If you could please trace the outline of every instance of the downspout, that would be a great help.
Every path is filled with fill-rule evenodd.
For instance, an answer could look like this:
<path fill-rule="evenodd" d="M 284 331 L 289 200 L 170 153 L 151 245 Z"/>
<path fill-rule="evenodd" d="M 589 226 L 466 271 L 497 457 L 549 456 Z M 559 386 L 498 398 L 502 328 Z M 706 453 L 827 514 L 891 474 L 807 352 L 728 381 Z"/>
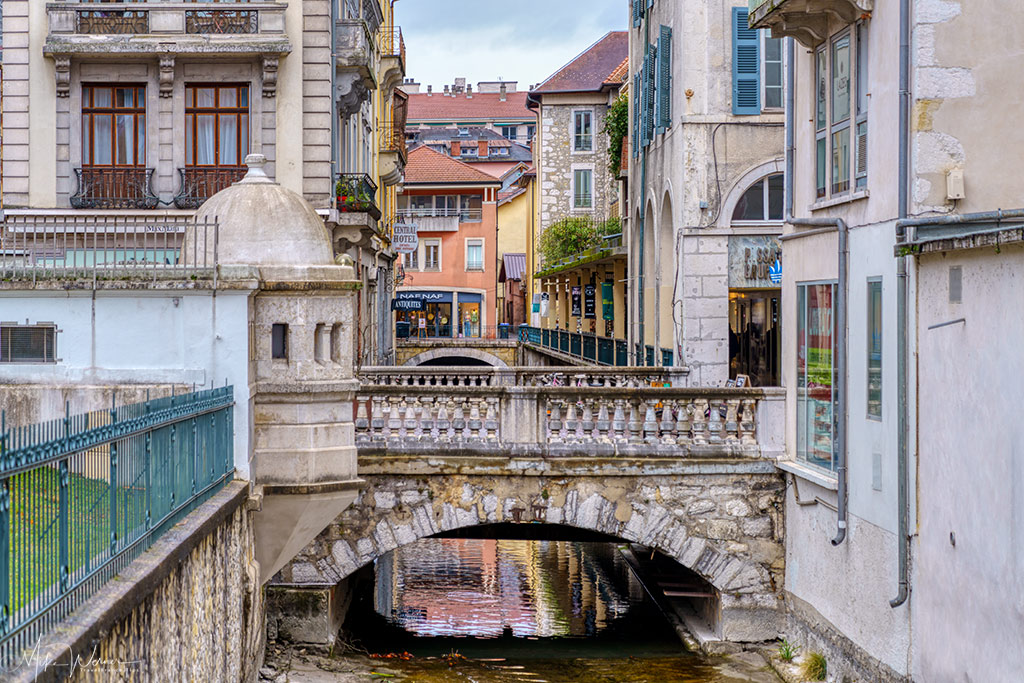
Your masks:
<path fill-rule="evenodd" d="M 890 606 L 894 608 L 903 604 L 909 597 L 909 556 L 908 552 L 909 534 L 909 472 L 907 452 L 908 431 L 909 427 L 907 398 L 908 384 L 907 357 L 908 296 L 906 254 L 897 258 L 897 399 L 898 421 L 897 445 L 898 493 L 898 595 L 890 601 Z M 909 130 L 910 0 L 900 0 L 899 89 L 898 205 L 898 218 L 896 230 L 896 241 L 904 240 L 906 227 L 900 223 L 908 216 L 908 195 L 909 173 L 908 158 Z"/>
<path fill-rule="evenodd" d="M 331 152 L 329 188 L 329 196 L 334 198 L 334 183 L 338 173 L 337 156 L 339 146 L 339 113 L 337 109 L 337 85 L 336 81 L 337 71 L 337 42 L 338 0 L 331 0 L 330 5 L 331 61 L 330 69 L 331 107 L 331 136 L 330 140 Z"/>
<path fill-rule="evenodd" d="M 838 231 L 838 290 L 836 300 L 836 328 L 835 379 L 840 409 L 836 437 L 838 448 L 837 480 L 838 495 L 837 508 L 838 512 L 837 533 L 831 542 L 834 547 L 843 543 L 847 533 L 848 519 L 847 501 L 848 497 L 847 466 L 848 435 L 848 383 L 847 379 L 848 343 L 848 294 L 849 290 L 848 271 L 848 226 L 842 218 L 790 218 L 786 222 L 795 226 L 802 226 L 816 229 L 783 236 L 783 240 L 830 232 L 834 230 Z"/>
<path fill-rule="evenodd" d="M 645 332 L 644 328 L 645 320 L 644 283 L 645 221 L 645 209 L 648 151 L 649 145 L 642 144 L 644 133 L 642 129 L 643 114 L 638 125 L 641 139 L 637 141 L 641 146 L 641 169 L 639 193 L 638 243 L 637 266 L 638 274 L 637 281 L 637 316 L 638 322 L 636 340 L 629 352 L 635 354 L 639 347 L 639 355 L 635 357 L 635 366 L 644 365 L 645 357 Z M 648 53 L 650 26 L 648 13 L 646 10 L 643 17 L 644 29 L 643 53 L 645 60 Z M 635 95 L 641 98 L 641 110 L 643 107 L 643 101 L 640 92 Z M 645 82 L 641 82 L 641 93 L 646 86 Z"/>
<path fill-rule="evenodd" d="M 785 174 L 784 179 L 785 215 L 787 222 L 792 218 L 794 201 L 793 190 L 794 155 L 795 151 L 794 138 L 794 106 L 795 50 L 793 38 L 787 38 L 787 63 L 785 97 Z"/>

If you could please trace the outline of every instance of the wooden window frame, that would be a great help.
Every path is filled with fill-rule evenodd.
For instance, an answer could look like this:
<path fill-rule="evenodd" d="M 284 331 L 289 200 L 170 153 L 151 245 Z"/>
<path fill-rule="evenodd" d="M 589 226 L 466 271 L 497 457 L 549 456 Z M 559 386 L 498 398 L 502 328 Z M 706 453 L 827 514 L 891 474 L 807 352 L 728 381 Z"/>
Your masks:
<path fill-rule="evenodd" d="M 251 88 L 249 83 L 195 83 L 185 84 L 185 126 L 191 129 L 191 144 L 186 144 L 186 168 L 237 168 L 243 166 L 245 155 L 241 154 L 243 129 L 247 140 L 245 148 L 247 155 L 251 149 L 251 127 L 252 123 L 251 104 Z M 214 115 L 214 152 L 216 164 L 197 164 L 198 115 Z M 236 150 L 239 150 L 239 159 L 234 163 L 223 163 L 220 157 L 220 116 L 232 115 L 236 117 Z M 221 89 L 236 88 L 236 102 L 242 102 L 241 94 L 245 92 L 245 106 L 221 107 L 219 101 Z M 210 88 L 214 89 L 215 107 L 196 107 L 196 90 Z M 245 116 L 246 126 L 242 125 L 242 116 Z M 186 142 L 190 138 L 186 134 Z"/>
<path fill-rule="evenodd" d="M 146 85 L 135 83 L 82 83 L 81 123 L 82 127 L 82 166 L 86 168 L 146 168 Z M 116 116 L 133 116 L 134 163 L 122 164 L 117 163 L 116 128 Z M 111 118 L 110 151 L 111 164 L 98 164 L 93 161 L 93 148 L 96 132 L 94 123 L 96 116 L 107 116 Z M 93 106 L 95 89 L 111 88 L 111 106 L 106 107 Z M 118 107 L 117 102 L 117 90 L 130 89 L 136 90 L 133 96 L 134 105 L 130 107 Z M 143 133 L 142 151 L 144 159 L 139 160 L 139 130 Z"/>

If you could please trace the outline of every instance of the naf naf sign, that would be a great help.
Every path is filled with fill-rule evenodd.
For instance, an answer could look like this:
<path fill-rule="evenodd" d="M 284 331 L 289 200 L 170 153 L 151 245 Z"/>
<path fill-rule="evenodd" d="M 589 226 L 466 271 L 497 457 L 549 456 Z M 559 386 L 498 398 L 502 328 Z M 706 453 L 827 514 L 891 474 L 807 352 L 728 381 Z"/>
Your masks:
<path fill-rule="evenodd" d="M 405 223 L 397 223 L 393 225 L 392 240 L 392 245 L 397 253 L 403 254 L 412 252 L 416 250 L 418 246 L 418 228 L 417 224 Z"/>

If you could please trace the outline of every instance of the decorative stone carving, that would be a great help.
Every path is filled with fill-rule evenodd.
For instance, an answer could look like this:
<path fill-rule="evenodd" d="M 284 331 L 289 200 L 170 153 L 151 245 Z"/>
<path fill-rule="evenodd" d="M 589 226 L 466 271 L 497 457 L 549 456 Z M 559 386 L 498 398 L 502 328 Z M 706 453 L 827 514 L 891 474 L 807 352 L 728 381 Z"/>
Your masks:
<path fill-rule="evenodd" d="M 338 74 L 336 81 L 336 97 L 339 116 L 351 116 L 359 111 L 363 103 L 368 99 L 369 89 L 361 75 L 355 71 L 346 71 Z"/>
<path fill-rule="evenodd" d="M 70 93 L 70 56 L 54 56 L 55 66 L 56 93 L 57 97 L 68 97 Z"/>
<path fill-rule="evenodd" d="M 279 60 L 277 56 L 269 56 L 265 55 L 262 60 L 262 70 L 263 96 L 268 98 L 276 96 L 276 92 Z"/>
<path fill-rule="evenodd" d="M 174 73 L 175 59 L 173 55 L 161 56 L 159 60 L 159 91 L 160 97 L 167 98 L 173 96 Z"/>

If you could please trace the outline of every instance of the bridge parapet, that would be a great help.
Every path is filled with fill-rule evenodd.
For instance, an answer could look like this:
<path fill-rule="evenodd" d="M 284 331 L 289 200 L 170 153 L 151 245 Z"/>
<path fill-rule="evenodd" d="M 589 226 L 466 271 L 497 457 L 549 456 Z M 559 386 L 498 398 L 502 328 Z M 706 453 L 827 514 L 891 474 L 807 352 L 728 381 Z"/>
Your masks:
<path fill-rule="evenodd" d="M 739 458 L 777 458 L 782 452 L 784 390 L 771 388 L 700 388 L 650 387 L 647 378 L 640 387 L 640 373 L 591 371 L 564 373 L 583 377 L 567 386 L 544 386 L 535 374 L 526 373 L 524 382 L 506 382 L 514 373 L 469 372 L 434 369 L 433 375 L 390 375 L 364 379 L 357 400 L 355 427 L 359 455 L 461 453 L 466 455 Z"/>
<path fill-rule="evenodd" d="M 613 387 L 643 387 L 672 385 L 679 377 L 670 368 L 646 367 L 525 367 L 420 366 L 378 366 L 362 368 L 358 373 L 362 386 L 521 386 L 540 387 L 544 386 Z"/>

